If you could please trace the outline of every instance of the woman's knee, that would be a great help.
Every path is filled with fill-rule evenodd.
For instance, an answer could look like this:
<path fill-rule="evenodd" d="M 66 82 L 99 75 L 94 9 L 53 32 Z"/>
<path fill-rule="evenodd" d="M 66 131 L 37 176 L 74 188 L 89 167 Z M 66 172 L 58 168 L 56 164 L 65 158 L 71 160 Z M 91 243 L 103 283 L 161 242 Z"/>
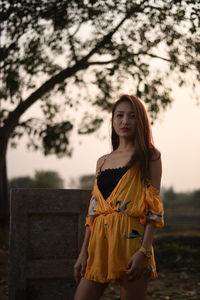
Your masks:
<path fill-rule="evenodd" d="M 82 277 L 79 284 L 77 287 L 75 295 L 74 300 L 89 300 L 87 299 L 99 300 L 100 298 L 103 294 L 105 290 L 108 285 L 108 283 L 100 283 L 89 280 L 88 280 L 83 277 L 83 279 Z"/>

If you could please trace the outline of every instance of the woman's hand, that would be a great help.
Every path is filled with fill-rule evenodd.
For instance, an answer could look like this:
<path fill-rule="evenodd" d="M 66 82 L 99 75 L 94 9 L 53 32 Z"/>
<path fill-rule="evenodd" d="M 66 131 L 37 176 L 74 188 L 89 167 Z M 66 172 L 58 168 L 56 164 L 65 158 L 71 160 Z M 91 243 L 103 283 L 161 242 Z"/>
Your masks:
<path fill-rule="evenodd" d="M 138 251 L 131 257 L 131 258 L 128 263 L 126 274 L 128 275 L 129 280 L 136 280 L 140 278 L 144 270 L 144 269 L 147 265 L 147 259 L 145 255 L 142 252 Z"/>
<path fill-rule="evenodd" d="M 85 254 L 80 254 L 74 266 L 74 277 L 77 284 L 78 284 L 81 278 L 82 277 L 84 276 L 86 268 L 87 262 L 87 253 L 83 253 Z"/>

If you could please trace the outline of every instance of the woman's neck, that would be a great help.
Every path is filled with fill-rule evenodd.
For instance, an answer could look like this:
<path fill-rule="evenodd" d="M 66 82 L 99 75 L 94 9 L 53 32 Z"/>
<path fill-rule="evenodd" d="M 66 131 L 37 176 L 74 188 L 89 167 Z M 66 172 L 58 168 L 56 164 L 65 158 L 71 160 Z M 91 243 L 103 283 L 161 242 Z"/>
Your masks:
<path fill-rule="evenodd" d="M 126 140 L 122 139 L 120 139 L 120 142 L 118 148 L 114 151 L 119 152 L 132 152 L 136 149 L 135 148 L 133 141 Z"/>

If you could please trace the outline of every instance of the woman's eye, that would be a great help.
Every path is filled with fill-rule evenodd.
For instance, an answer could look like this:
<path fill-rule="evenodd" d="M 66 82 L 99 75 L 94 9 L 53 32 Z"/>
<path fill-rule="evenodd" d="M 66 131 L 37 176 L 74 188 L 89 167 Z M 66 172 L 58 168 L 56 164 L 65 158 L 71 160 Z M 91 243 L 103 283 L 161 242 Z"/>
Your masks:
<path fill-rule="evenodd" d="M 124 115 L 120 114 L 115 115 L 118 117 L 122 117 Z"/>
<path fill-rule="evenodd" d="M 130 116 L 131 118 L 135 118 L 135 114 L 131 114 Z"/>

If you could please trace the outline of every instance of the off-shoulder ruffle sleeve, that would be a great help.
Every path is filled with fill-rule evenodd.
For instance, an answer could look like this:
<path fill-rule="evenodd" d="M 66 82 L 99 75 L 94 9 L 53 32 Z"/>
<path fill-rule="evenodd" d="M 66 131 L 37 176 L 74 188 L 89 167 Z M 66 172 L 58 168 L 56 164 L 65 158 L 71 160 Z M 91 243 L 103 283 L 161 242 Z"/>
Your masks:
<path fill-rule="evenodd" d="M 160 198 L 158 190 L 150 184 L 149 184 L 145 191 L 145 200 L 144 198 L 145 204 L 145 215 L 140 218 L 140 222 L 143 224 L 145 224 L 150 221 L 152 222 L 155 227 L 163 227 L 164 225 L 164 210 L 163 203 Z"/>
<path fill-rule="evenodd" d="M 89 202 L 88 212 L 86 218 L 85 222 L 85 226 L 92 226 L 94 220 L 96 216 L 96 211 L 97 199 L 92 193 L 92 195 Z"/>

